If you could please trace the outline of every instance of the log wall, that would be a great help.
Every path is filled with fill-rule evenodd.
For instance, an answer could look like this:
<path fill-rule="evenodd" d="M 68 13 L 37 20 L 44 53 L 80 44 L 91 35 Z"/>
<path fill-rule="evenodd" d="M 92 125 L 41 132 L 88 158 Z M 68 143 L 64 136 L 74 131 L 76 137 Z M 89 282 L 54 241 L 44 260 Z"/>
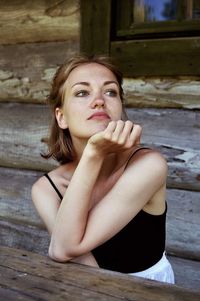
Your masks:
<path fill-rule="evenodd" d="M 41 158 L 40 153 L 46 150 L 45 142 L 48 132 L 50 113 L 44 102 L 48 94 L 52 78 L 58 66 L 66 59 L 78 53 L 80 36 L 80 0 L 49 1 L 9 0 L 0 2 L 0 132 L 0 222 L 1 226 L 0 237 L 0 244 L 20 247 L 43 253 L 47 252 L 48 242 L 48 236 L 31 203 L 30 190 L 33 183 L 40 175 L 56 166 L 54 161 L 47 161 Z M 129 118 L 143 126 L 143 143 L 160 150 L 166 158 L 169 166 L 168 184 L 168 202 L 169 206 L 167 230 L 167 250 L 173 257 L 182 284 L 187 285 L 186 279 L 192 278 L 192 266 L 187 259 L 200 260 L 200 239 L 199 224 L 200 202 L 199 195 L 200 183 L 200 77 L 175 77 L 148 77 L 128 78 L 124 80 L 125 103 Z M 189 276 L 183 279 L 182 272 L 179 265 L 180 260 L 186 260 L 189 267 Z M 176 261 L 177 256 L 182 259 Z"/>

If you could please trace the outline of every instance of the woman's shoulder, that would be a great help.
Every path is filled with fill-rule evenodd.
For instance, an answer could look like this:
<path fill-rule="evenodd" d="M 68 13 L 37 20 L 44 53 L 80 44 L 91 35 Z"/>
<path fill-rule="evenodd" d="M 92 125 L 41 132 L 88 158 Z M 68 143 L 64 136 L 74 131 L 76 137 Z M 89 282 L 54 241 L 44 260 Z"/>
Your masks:
<path fill-rule="evenodd" d="M 137 146 L 131 153 L 127 160 L 125 168 L 127 169 L 127 168 L 131 167 L 134 169 L 137 167 L 143 171 L 143 172 L 147 171 L 148 172 L 150 170 L 155 173 L 156 172 L 166 177 L 167 172 L 168 168 L 167 166 L 167 162 L 164 156 L 156 149 L 144 146 Z"/>
<path fill-rule="evenodd" d="M 32 196 L 39 194 L 37 193 L 44 194 L 53 194 L 57 195 L 54 186 L 56 187 L 58 191 L 62 194 L 62 193 L 67 187 L 69 183 L 71 177 L 72 171 L 72 169 L 70 165 L 66 164 L 67 165 L 62 165 L 46 173 L 45 173 L 33 184 L 32 189 Z"/>

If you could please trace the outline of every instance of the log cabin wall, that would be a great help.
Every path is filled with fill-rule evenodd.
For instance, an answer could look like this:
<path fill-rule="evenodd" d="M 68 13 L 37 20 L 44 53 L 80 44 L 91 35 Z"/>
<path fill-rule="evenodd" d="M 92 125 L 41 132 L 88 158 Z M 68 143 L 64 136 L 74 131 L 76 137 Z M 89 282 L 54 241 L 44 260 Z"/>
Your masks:
<path fill-rule="evenodd" d="M 0 115 L 0 218 L 1 230 L 0 243 L 24 248 L 42 253 L 46 252 L 48 244 L 48 236 L 31 203 L 30 190 L 34 181 L 45 172 L 57 165 L 54 161 L 46 161 L 40 157 L 40 153 L 46 150 L 46 140 L 50 115 L 49 110 L 45 104 L 45 99 L 48 94 L 52 77 L 59 64 L 79 51 L 80 42 L 80 5 L 79 0 L 49 1 L 42 0 L 38 1 L 9 0 L 0 2 Z M 166 156 L 169 165 L 168 188 L 168 200 L 167 249 L 170 255 L 179 256 L 181 261 L 174 263 L 179 271 L 178 278 L 186 287 L 189 283 L 187 277 L 183 278 L 183 274 L 179 267 L 189 259 L 200 261 L 200 233 L 199 224 L 200 202 L 199 198 L 200 184 L 200 98 L 200 76 L 188 77 L 149 77 L 125 78 L 124 82 L 125 100 L 128 115 L 135 122 L 142 124 L 144 135 L 144 142 L 156 147 Z M 197 268 L 195 263 L 191 273 L 196 276 Z"/>

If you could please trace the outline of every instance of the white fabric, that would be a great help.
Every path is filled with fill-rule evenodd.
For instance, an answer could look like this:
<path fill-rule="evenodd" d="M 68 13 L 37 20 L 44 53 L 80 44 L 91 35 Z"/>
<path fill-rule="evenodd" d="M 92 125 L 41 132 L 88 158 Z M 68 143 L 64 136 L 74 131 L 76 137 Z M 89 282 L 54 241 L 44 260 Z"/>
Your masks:
<path fill-rule="evenodd" d="M 171 265 L 166 257 L 165 253 L 164 253 L 161 259 L 156 264 L 149 268 L 143 271 L 134 273 L 130 273 L 129 275 L 131 275 L 159 281 L 173 284 L 175 283 L 173 270 L 171 266 Z"/>

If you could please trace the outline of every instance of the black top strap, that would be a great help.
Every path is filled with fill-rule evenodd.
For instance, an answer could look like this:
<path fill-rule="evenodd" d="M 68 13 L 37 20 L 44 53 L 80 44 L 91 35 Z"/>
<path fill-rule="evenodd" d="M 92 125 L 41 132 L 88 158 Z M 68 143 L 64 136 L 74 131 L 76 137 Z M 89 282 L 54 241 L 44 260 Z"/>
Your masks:
<path fill-rule="evenodd" d="M 63 197 L 59 190 L 58 190 L 56 186 L 52 180 L 47 173 L 43 175 L 49 180 L 49 181 L 52 186 L 58 195 L 61 200 L 63 199 Z"/>
<path fill-rule="evenodd" d="M 143 149 L 151 149 L 148 147 L 140 146 L 142 147 L 137 148 L 130 156 L 127 161 L 125 166 L 124 169 L 125 170 L 128 164 L 134 155 L 139 151 Z"/>

